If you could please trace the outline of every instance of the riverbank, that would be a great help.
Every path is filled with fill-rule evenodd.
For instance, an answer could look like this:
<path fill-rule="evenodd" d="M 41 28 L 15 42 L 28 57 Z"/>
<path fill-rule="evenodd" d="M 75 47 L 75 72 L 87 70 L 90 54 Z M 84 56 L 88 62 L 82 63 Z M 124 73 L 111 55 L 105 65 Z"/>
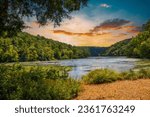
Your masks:
<path fill-rule="evenodd" d="M 113 70 L 107 69 L 100 69 L 94 70 L 83 76 L 81 80 L 70 78 L 68 72 L 70 72 L 71 68 L 66 66 L 58 66 L 39 64 L 35 65 L 19 64 L 0 64 L 0 81 L 1 87 L 0 94 L 0 99 L 22 100 L 44 100 L 42 99 L 51 100 L 58 100 L 56 99 L 63 100 L 78 99 L 80 100 L 85 99 L 91 100 L 120 99 L 150 99 L 150 79 L 144 79 L 146 78 L 150 78 L 150 68 L 136 70 L 136 71 L 132 70 L 125 72 L 118 72 Z"/>
<path fill-rule="evenodd" d="M 140 80 L 135 80 L 127 81 L 129 80 L 123 81 L 119 81 L 112 83 L 101 84 L 95 85 L 87 85 L 83 84 L 81 85 L 82 89 L 83 90 L 79 93 L 78 97 L 75 98 L 75 100 L 150 100 L 150 79 L 138 79 Z"/>

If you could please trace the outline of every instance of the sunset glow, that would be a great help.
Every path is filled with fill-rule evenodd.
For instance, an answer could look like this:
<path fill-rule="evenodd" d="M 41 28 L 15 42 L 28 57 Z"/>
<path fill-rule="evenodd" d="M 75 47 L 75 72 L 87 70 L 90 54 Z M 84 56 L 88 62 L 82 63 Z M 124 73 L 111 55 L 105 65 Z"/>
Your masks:
<path fill-rule="evenodd" d="M 78 12 L 76 12 L 72 14 L 72 18 L 71 20 L 67 19 L 64 19 L 60 26 L 54 28 L 53 24 L 49 23 L 45 26 L 40 27 L 36 21 L 30 21 L 26 24 L 31 27 L 25 30 L 27 32 L 34 35 L 40 35 L 45 37 L 51 39 L 77 46 L 109 46 L 113 44 L 122 40 L 128 39 L 135 36 L 139 33 L 141 29 L 140 26 L 143 25 L 139 22 L 144 20 L 145 17 L 140 16 L 143 14 L 137 14 L 135 17 L 133 13 L 126 9 L 115 5 L 118 5 L 114 2 L 107 2 L 110 4 L 104 3 L 102 3 L 104 0 L 101 3 L 99 0 L 96 2 L 89 2 L 89 6 L 85 8 Z M 120 2 L 121 6 L 125 1 L 123 0 L 124 1 Z"/>

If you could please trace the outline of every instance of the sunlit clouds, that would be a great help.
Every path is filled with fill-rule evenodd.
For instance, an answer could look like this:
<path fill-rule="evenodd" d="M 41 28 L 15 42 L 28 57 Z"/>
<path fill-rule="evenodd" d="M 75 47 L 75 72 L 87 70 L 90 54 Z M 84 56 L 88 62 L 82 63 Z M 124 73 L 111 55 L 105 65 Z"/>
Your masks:
<path fill-rule="evenodd" d="M 120 27 L 126 24 L 129 24 L 130 22 L 130 21 L 122 19 L 109 19 L 111 20 L 107 20 L 102 23 L 94 28 L 95 29 L 91 30 L 96 32 L 102 30 L 108 30 L 115 29 L 113 30 L 120 28 L 122 28 Z"/>
<path fill-rule="evenodd" d="M 109 46 L 119 41 L 130 38 L 133 36 L 137 35 L 139 32 L 139 27 L 135 26 L 131 21 L 123 19 L 112 19 L 106 20 L 103 22 L 99 24 L 96 22 L 90 20 L 83 16 L 75 16 L 74 18 L 70 20 L 66 20 L 62 23 L 60 27 L 58 27 L 54 28 L 53 24 L 49 23 L 49 24 L 43 27 L 39 27 L 39 24 L 35 22 L 32 22 L 28 23 L 28 26 L 32 27 L 25 30 L 25 31 L 31 34 L 35 35 L 39 35 L 58 41 L 66 43 L 73 45 L 80 46 Z"/>
<path fill-rule="evenodd" d="M 109 46 L 117 42 L 134 37 L 135 36 L 141 31 L 141 26 L 145 23 L 146 23 L 150 16 L 149 7 L 150 2 L 147 0 L 142 1 L 140 0 L 120 0 L 119 2 L 116 0 L 89 0 L 87 7 L 85 7 L 76 12 L 71 13 L 72 19 L 63 19 L 63 21 L 60 26 L 58 26 L 54 28 L 53 24 L 49 22 L 46 26 L 39 26 L 39 24 L 35 22 L 35 18 L 32 19 L 32 21 L 28 21 L 27 25 L 32 28 L 28 28 L 23 31 L 25 31 L 34 35 L 39 35 L 43 36 L 47 38 L 77 46 Z"/>

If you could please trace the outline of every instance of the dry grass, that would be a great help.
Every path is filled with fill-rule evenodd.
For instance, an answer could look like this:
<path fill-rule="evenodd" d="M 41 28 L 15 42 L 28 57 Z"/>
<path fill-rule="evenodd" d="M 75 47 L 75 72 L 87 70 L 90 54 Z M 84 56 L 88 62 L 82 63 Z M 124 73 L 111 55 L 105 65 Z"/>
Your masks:
<path fill-rule="evenodd" d="M 112 83 L 107 84 L 91 85 L 82 85 L 82 89 L 83 89 L 79 94 L 79 96 L 75 99 L 78 100 L 150 100 L 150 79 L 138 79 L 140 80 L 128 81 L 119 81 Z"/>

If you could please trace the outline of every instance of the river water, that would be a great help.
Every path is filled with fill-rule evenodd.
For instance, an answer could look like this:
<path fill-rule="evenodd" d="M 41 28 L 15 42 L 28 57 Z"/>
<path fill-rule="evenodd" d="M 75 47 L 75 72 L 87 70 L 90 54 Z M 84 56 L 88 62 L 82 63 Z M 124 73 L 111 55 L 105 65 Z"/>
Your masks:
<path fill-rule="evenodd" d="M 82 76 L 86 74 L 92 70 L 103 68 L 107 68 L 121 72 L 122 71 L 126 71 L 131 69 L 134 68 L 134 67 L 136 63 L 139 59 L 130 58 L 124 57 L 88 57 L 90 58 L 78 59 L 63 60 L 53 61 L 55 62 L 50 62 L 51 64 L 55 64 L 65 66 L 71 66 L 73 67 L 72 71 L 69 72 L 70 77 L 77 79 L 81 78 Z"/>

